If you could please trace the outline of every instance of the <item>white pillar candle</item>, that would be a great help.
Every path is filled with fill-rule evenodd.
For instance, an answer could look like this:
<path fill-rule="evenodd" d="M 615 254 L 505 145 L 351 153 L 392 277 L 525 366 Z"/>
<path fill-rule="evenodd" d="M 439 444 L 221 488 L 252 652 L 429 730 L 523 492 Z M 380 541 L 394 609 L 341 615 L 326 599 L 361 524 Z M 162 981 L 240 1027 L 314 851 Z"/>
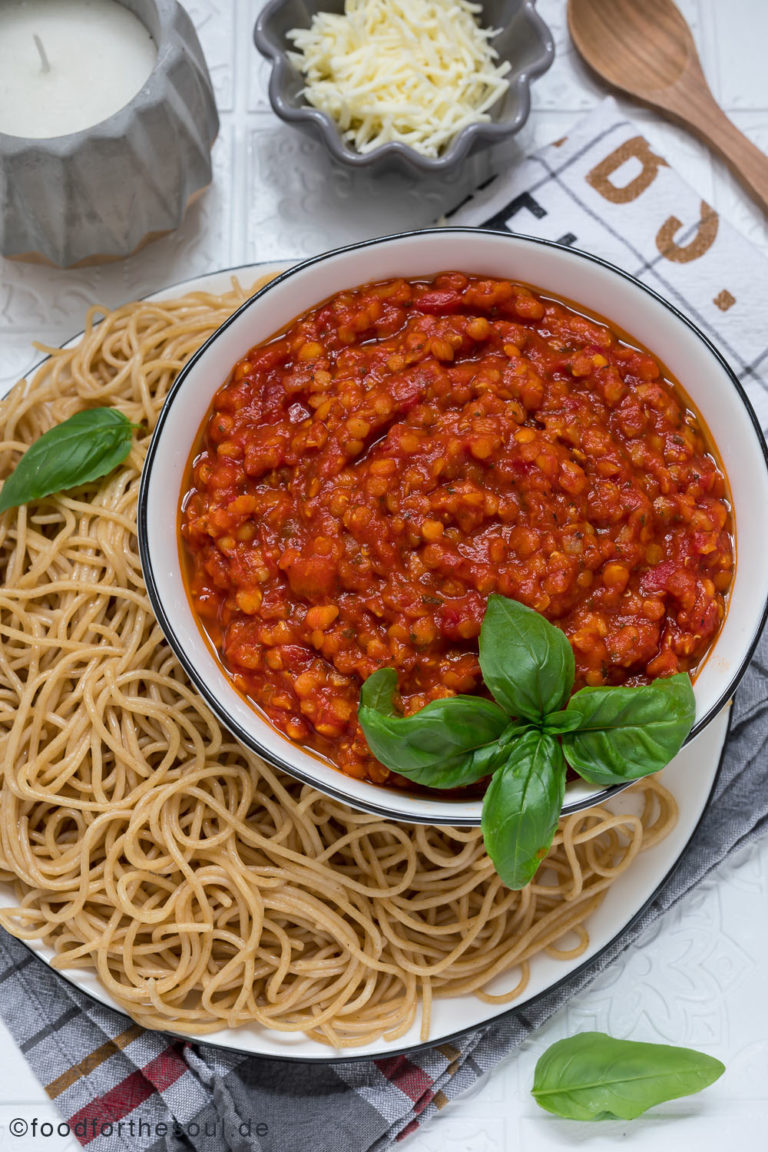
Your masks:
<path fill-rule="evenodd" d="M 50 138 L 81 131 L 106 119 L 133 100 L 151 74 L 157 55 L 156 48 L 143 22 L 116 0 L 0 0 L 0 132 L 23 138 Z"/>

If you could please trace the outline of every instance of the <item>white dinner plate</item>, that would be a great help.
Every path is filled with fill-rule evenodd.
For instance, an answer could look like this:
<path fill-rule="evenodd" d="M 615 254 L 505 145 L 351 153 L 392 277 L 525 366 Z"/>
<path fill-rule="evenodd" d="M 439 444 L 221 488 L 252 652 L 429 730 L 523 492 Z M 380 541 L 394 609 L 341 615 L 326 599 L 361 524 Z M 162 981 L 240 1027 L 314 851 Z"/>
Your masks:
<path fill-rule="evenodd" d="M 636 859 L 608 890 L 602 904 L 588 921 L 589 947 L 577 960 L 563 961 L 540 955 L 532 959 L 529 983 L 523 995 L 509 1005 L 487 1004 L 470 995 L 433 1001 L 430 1045 L 488 1022 L 550 990 L 587 963 L 627 931 L 677 865 L 704 812 L 718 774 L 723 747 L 728 730 L 730 706 L 725 707 L 664 771 L 663 780 L 679 804 L 679 822 L 666 838 Z M 420 1020 L 397 1042 L 379 1041 L 357 1048 L 338 1051 L 300 1034 L 282 1033 L 253 1025 L 218 1031 L 199 1038 L 201 1042 L 265 1057 L 324 1062 L 342 1059 L 392 1055 L 420 1046 Z M 195 290 L 222 292 L 229 290 L 233 274 L 245 285 L 269 273 L 277 274 L 290 265 L 286 262 L 268 262 L 214 272 L 170 287 L 149 297 L 156 300 Z M 79 989 L 113 1010 L 123 1011 L 104 990 L 94 972 L 79 969 L 58 973 Z M 495 980 L 487 990 L 498 994 L 517 982 L 515 972 Z M 622 793 L 607 805 L 617 812 L 631 811 L 632 794 Z M 0 882 L 0 905 L 16 904 L 11 884 Z M 54 956 L 54 949 L 30 942 L 30 949 L 48 964 Z M 68 348 L 79 341 L 80 334 L 64 345 Z"/>

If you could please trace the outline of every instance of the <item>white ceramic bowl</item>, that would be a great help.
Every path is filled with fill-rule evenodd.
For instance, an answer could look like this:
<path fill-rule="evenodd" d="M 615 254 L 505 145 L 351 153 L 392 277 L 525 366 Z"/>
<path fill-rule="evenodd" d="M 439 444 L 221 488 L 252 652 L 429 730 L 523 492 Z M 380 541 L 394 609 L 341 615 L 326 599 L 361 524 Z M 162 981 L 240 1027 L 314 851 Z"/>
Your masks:
<path fill-rule="evenodd" d="M 746 666 L 764 621 L 768 599 L 768 549 L 764 545 L 765 510 L 768 505 L 768 461 L 762 435 L 746 396 L 726 362 L 696 327 L 669 303 L 624 272 L 595 257 L 543 240 L 470 228 L 443 228 L 382 238 L 339 249 L 292 267 L 251 298 L 212 336 L 179 374 L 160 416 L 145 465 L 139 499 L 139 545 L 148 592 L 162 628 L 178 658 L 222 724 L 242 742 L 269 761 L 323 791 L 360 808 L 414 823 L 480 824 L 481 801 L 417 796 L 349 778 L 313 753 L 290 741 L 236 691 L 193 616 L 183 583 L 176 525 L 184 473 L 190 451 L 215 392 L 245 353 L 321 301 L 346 288 L 393 277 L 427 277 L 448 269 L 520 280 L 600 314 L 648 347 L 683 384 L 714 437 L 730 483 L 735 523 L 737 566 L 723 628 L 695 679 L 696 721 L 691 736 L 702 729 L 729 698 Z M 618 789 L 595 790 L 580 781 L 568 786 L 563 812 L 574 811 L 601 801 Z"/>

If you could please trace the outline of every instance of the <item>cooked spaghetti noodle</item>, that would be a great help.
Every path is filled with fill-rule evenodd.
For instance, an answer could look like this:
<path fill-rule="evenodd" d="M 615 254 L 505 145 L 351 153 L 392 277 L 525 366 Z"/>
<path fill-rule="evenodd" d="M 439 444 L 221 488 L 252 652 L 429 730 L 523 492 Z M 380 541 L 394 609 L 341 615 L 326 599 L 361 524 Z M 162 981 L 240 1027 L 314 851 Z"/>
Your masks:
<path fill-rule="evenodd" d="M 0 516 L 0 879 L 13 883 L 18 905 L 0 912 L 0 923 L 17 936 L 51 945 L 57 968 L 94 968 L 107 992 L 142 1025 L 199 1034 L 251 1022 L 343 1047 L 404 1036 L 421 1010 L 423 1039 L 428 1037 L 431 998 L 473 993 L 491 1002 L 512 1001 L 527 985 L 530 961 L 540 952 L 570 960 L 588 947 L 585 923 L 615 878 L 673 825 L 677 809 L 671 795 L 653 778 L 634 786 L 642 801 L 635 816 L 597 808 L 563 819 L 550 854 L 534 881 L 520 893 L 505 889 L 485 854 L 480 829 L 405 826 L 353 810 L 276 771 L 236 743 L 213 718 L 165 643 L 146 597 L 137 550 L 135 510 L 142 461 L 159 409 L 181 364 L 245 297 L 237 283 L 225 297 L 197 293 L 169 302 L 132 304 L 105 315 L 92 310 L 82 340 L 73 350 L 54 350 L 34 378 L 15 387 L 0 412 L 0 477 L 5 479 L 26 447 L 48 428 L 85 406 L 113 405 L 141 427 L 126 463 L 102 480 Z"/>

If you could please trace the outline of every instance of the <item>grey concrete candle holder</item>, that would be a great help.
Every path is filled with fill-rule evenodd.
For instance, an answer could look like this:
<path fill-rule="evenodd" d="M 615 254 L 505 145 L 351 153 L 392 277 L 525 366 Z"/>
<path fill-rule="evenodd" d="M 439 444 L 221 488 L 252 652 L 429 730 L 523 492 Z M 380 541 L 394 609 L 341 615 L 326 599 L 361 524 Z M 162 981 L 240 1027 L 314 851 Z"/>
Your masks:
<path fill-rule="evenodd" d="M 27 139 L 0 133 L 0 253 L 9 257 L 69 267 L 125 257 L 150 240 L 178 227 L 188 204 L 211 182 L 211 149 L 219 124 L 210 78 L 196 33 L 187 12 L 174 0 L 121 0 L 146 26 L 157 46 L 157 60 L 149 79 L 130 103 L 97 125 L 80 132 L 44 139 Z"/>

